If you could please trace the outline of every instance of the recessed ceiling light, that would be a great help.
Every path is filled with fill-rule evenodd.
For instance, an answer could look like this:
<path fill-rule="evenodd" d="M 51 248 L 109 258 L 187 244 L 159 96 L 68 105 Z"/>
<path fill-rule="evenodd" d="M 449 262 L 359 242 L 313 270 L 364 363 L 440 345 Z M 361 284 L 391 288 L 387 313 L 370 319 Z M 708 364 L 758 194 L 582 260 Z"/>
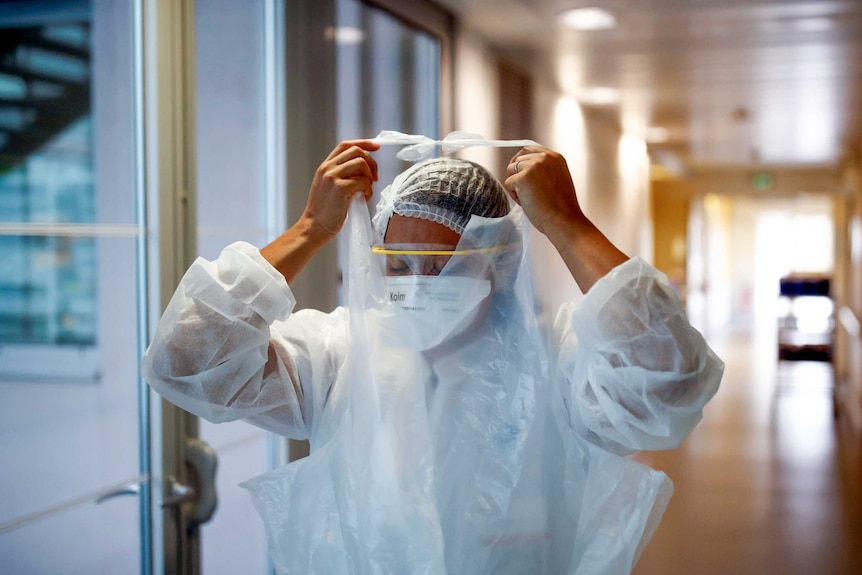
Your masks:
<path fill-rule="evenodd" d="M 586 104 L 601 105 L 607 105 L 619 102 L 620 96 L 618 89 L 606 87 L 597 87 L 582 90 L 578 95 L 577 99 L 582 103 Z"/>
<path fill-rule="evenodd" d="M 617 22 L 614 16 L 608 11 L 598 8 L 583 8 L 568 10 L 563 12 L 558 15 L 558 21 L 562 24 L 576 30 L 583 31 L 605 30 L 616 27 Z"/>
<path fill-rule="evenodd" d="M 666 142 L 669 138 L 669 133 L 667 129 L 663 127 L 657 126 L 651 126 L 646 129 L 645 134 L 645 141 L 652 143 L 659 143 Z"/>

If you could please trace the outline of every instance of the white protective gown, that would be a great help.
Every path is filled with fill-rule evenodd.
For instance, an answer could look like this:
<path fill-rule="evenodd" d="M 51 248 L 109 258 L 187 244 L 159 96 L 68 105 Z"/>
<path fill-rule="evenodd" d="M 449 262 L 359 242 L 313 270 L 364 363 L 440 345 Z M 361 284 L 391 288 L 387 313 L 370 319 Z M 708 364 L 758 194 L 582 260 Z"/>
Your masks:
<path fill-rule="evenodd" d="M 144 377 L 164 398 L 213 423 L 243 419 L 287 437 L 310 440 L 312 455 L 245 482 L 266 525 L 273 560 L 279 574 L 628 574 L 661 518 L 673 488 L 665 475 L 624 457 L 636 450 L 675 448 L 701 418 L 703 406 L 717 390 L 724 366 L 685 317 L 684 309 L 661 273 L 637 258 L 620 265 L 594 285 L 578 307 L 566 305 L 559 311 L 550 343 L 536 324 L 531 282 L 522 247 L 524 235 L 520 208 L 503 219 L 472 218 L 457 249 L 479 250 L 467 268 L 492 279 L 495 292 L 478 320 L 452 343 L 431 353 L 395 348 L 387 322 L 387 302 L 380 259 L 369 251 L 373 236 L 365 205 L 356 201 L 350 211 L 351 248 L 347 289 L 348 306 L 327 314 L 306 309 L 292 314 L 295 301 L 283 277 L 250 244 L 234 243 L 213 262 L 198 259 L 188 271 L 165 312 L 143 364 Z"/>

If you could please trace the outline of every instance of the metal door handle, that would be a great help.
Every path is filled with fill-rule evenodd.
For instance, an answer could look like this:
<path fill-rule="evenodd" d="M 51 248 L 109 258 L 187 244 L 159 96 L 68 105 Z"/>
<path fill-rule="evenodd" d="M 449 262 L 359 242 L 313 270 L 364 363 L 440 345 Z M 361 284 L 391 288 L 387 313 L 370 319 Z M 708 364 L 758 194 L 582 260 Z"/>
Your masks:
<path fill-rule="evenodd" d="M 207 522 L 211 519 L 217 507 L 217 497 L 215 481 L 215 476 L 217 464 L 217 456 L 214 450 L 205 442 L 197 438 L 190 438 L 186 440 L 185 453 L 185 462 L 190 471 L 190 475 L 194 486 L 181 483 L 172 476 L 168 478 L 169 494 L 163 499 L 162 508 L 174 506 L 178 507 L 188 503 L 188 508 L 184 508 L 189 528 L 194 527 Z"/>
<path fill-rule="evenodd" d="M 162 508 L 174 506 L 179 506 L 187 502 L 192 502 L 196 496 L 196 490 L 191 486 L 180 483 L 174 476 L 169 476 L 167 483 L 169 486 L 169 495 L 163 499 L 161 506 Z"/>
<path fill-rule="evenodd" d="M 217 507 L 217 497 L 215 477 L 217 464 L 217 454 L 207 443 L 198 438 L 191 438 L 186 440 L 186 463 L 192 468 L 197 479 L 197 498 L 189 516 L 189 520 L 192 525 L 198 525 L 208 522 L 212 517 Z"/>
<path fill-rule="evenodd" d="M 134 484 L 129 484 L 104 494 L 95 499 L 95 504 L 101 504 L 111 499 L 122 496 L 129 495 L 139 495 L 141 484 L 139 483 L 132 483 Z"/>

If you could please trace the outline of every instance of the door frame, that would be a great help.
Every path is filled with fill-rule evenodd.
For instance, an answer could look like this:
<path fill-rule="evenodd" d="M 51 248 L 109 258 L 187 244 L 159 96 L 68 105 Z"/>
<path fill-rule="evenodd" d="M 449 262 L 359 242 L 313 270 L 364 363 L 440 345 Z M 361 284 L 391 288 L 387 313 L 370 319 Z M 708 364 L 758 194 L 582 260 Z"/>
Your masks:
<path fill-rule="evenodd" d="M 136 0 L 136 66 L 139 84 L 139 181 L 142 191 L 139 209 L 146 236 L 140 254 L 144 268 L 144 289 L 141 318 L 143 340 L 148 343 L 160 317 L 196 252 L 195 117 L 195 0 Z M 189 503 L 177 498 L 176 485 L 193 485 L 194 478 L 185 462 L 187 439 L 198 437 L 198 421 L 196 417 L 162 399 L 141 380 L 142 432 L 148 435 L 150 449 L 142 452 L 142 464 L 149 466 L 150 490 L 141 497 L 142 537 L 143 573 L 197 574 L 200 570 L 200 528 L 189 523 Z"/>

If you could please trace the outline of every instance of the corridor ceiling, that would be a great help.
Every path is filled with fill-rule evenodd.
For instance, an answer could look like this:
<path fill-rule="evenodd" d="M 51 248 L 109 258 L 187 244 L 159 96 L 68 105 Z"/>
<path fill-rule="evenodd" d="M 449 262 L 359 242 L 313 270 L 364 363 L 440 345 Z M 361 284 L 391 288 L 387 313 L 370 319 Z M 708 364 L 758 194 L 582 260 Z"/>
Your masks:
<path fill-rule="evenodd" d="M 445 0 L 441 3 L 458 15 L 464 26 L 479 33 L 507 57 L 537 73 L 540 81 L 550 82 L 564 94 L 583 101 L 586 90 L 597 87 L 618 89 L 619 99 L 616 104 L 595 105 L 618 121 L 624 131 L 644 137 L 647 127 L 664 128 L 667 141 L 649 144 L 652 151 L 691 167 L 747 166 L 755 165 L 818 166 L 837 165 L 849 150 L 859 150 L 862 133 L 862 0 L 597 0 L 590 2 L 555 0 Z M 597 6 L 611 13 L 618 23 L 614 29 L 579 32 L 559 25 L 557 15 L 565 9 Z"/>

